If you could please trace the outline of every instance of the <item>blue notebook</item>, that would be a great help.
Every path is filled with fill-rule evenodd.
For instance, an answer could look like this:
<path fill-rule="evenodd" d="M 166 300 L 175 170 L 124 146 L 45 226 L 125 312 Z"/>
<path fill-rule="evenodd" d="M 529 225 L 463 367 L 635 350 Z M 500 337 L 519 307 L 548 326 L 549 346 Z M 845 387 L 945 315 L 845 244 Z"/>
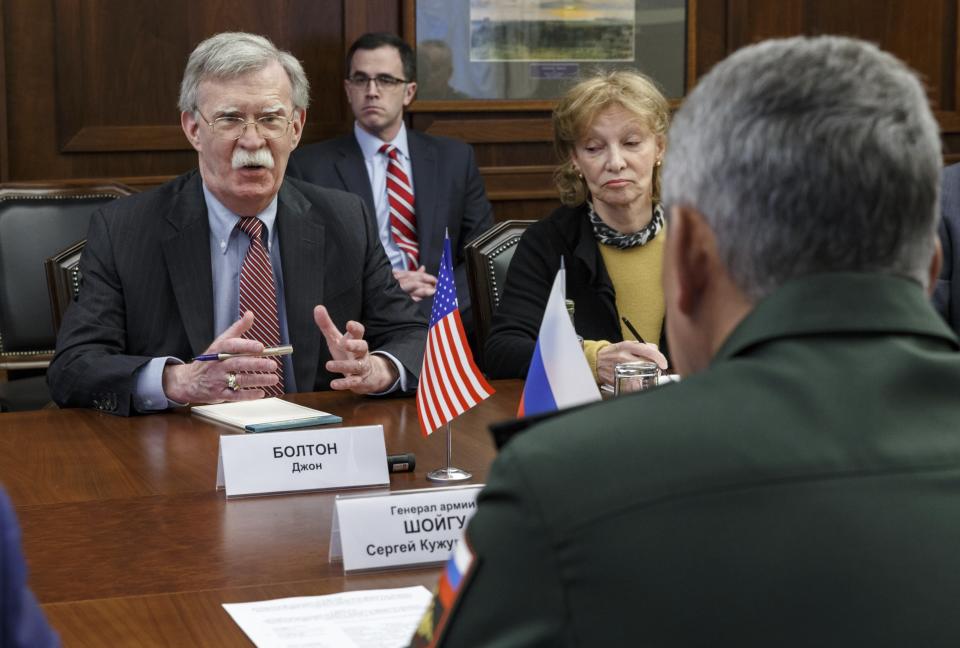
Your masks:
<path fill-rule="evenodd" d="M 312 427 L 343 422 L 341 417 L 330 413 L 289 402 L 278 398 L 266 398 L 261 400 L 244 401 L 191 407 L 191 412 L 200 416 L 251 432 L 265 432 Z"/>

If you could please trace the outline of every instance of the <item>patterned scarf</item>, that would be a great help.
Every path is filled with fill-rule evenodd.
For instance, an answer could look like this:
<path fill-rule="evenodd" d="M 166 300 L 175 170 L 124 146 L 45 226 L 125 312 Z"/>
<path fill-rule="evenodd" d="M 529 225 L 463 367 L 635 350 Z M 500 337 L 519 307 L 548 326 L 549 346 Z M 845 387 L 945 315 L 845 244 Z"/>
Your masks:
<path fill-rule="evenodd" d="M 595 211 L 592 202 L 588 201 L 589 215 L 595 237 L 599 243 L 623 249 L 644 245 L 654 238 L 663 229 L 664 219 L 662 206 L 656 203 L 653 207 L 653 215 L 650 222 L 643 228 L 635 233 L 623 234 L 612 228 L 602 221 Z"/>

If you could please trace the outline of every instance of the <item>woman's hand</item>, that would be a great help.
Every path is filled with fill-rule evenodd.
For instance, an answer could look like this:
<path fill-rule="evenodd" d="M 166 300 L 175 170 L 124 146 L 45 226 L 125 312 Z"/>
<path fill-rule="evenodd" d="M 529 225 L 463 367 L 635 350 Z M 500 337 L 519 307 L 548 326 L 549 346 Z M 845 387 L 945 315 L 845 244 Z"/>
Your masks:
<path fill-rule="evenodd" d="M 597 376 L 601 384 L 614 384 L 614 367 L 619 363 L 641 361 L 650 361 L 656 363 L 662 370 L 666 370 L 668 366 L 667 360 L 654 343 L 641 343 L 631 340 L 608 345 L 602 348 L 597 354 Z"/>

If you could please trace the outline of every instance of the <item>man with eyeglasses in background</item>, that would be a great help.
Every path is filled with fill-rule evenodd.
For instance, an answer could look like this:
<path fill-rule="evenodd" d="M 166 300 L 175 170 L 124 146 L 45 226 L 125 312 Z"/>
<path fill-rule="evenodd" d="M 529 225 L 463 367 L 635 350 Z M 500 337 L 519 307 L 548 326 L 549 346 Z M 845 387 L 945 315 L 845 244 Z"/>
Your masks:
<path fill-rule="evenodd" d="M 460 310 L 468 333 L 472 338 L 473 322 L 466 276 L 464 246 L 493 225 L 492 210 L 475 162 L 472 148 L 464 142 L 408 130 L 403 120 L 404 108 L 412 102 L 417 90 L 415 53 L 405 41 L 390 33 L 366 33 L 350 46 L 346 58 L 345 92 L 355 118 L 353 133 L 302 148 L 292 156 L 287 174 L 322 186 L 345 190 L 359 195 L 377 216 L 379 236 L 401 288 L 418 304 L 425 315 L 429 317 L 443 245 L 444 231 L 449 231 Z"/>
<path fill-rule="evenodd" d="M 83 281 L 78 300 L 67 311 L 48 376 L 54 400 L 62 406 L 92 407 L 122 415 L 160 410 L 179 405 L 253 399 L 296 391 L 343 389 L 372 394 L 415 390 L 426 334 L 426 322 L 392 276 L 388 260 L 378 239 L 376 222 L 357 196 L 283 178 L 288 159 L 302 135 L 310 89 L 300 62 L 259 35 L 223 32 L 204 41 L 191 54 L 184 74 L 179 103 L 183 131 L 198 154 L 199 168 L 147 192 L 114 202 L 94 213 L 81 262 Z M 257 354 L 268 346 L 292 344 L 294 354 L 279 358 L 247 356 L 208 361 L 183 362 L 201 354 Z"/>

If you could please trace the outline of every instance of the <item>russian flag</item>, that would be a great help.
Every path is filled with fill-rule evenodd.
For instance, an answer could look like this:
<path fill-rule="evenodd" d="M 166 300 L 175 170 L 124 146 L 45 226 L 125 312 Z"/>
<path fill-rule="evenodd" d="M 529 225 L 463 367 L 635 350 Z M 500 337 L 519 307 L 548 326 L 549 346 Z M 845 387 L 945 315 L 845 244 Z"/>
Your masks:
<path fill-rule="evenodd" d="M 466 536 L 462 536 L 457 543 L 441 574 L 432 602 L 427 608 L 409 644 L 410 648 L 433 648 L 440 643 L 454 607 L 472 575 L 477 558 L 469 545 Z"/>
<path fill-rule="evenodd" d="M 565 269 L 561 266 L 553 284 L 541 325 L 538 338 L 528 372 L 518 412 L 519 417 L 535 415 L 600 400 L 600 394 L 565 306 L 564 290 L 565 282 Z"/>
<path fill-rule="evenodd" d="M 447 612 L 452 608 L 461 589 L 464 579 L 469 573 L 474 560 L 474 556 L 464 537 L 460 539 L 446 564 L 439 580 L 437 597 Z"/>

